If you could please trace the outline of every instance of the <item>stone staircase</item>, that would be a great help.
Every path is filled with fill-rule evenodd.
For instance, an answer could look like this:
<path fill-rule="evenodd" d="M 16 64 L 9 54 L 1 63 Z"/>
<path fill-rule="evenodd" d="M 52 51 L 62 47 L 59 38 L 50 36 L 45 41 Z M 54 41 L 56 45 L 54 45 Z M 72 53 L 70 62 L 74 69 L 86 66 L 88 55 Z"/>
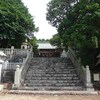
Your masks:
<path fill-rule="evenodd" d="M 25 77 L 25 81 L 24 82 L 26 86 L 27 87 L 22 87 L 19 89 L 35 90 L 51 90 L 49 91 L 56 90 L 83 90 L 84 88 L 83 82 L 82 82 L 78 76 L 74 67 L 70 59 L 68 58 L 33 58 L 29 65 L 29 68 Z"/>

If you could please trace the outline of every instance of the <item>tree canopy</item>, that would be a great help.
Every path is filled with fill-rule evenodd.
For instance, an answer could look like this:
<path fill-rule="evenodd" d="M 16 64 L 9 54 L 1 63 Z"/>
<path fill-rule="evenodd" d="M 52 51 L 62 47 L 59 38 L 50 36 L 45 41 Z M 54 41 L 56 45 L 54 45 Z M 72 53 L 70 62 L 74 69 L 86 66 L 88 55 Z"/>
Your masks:
<path fill-rule="evenodd" d="M 59 35 L 60 34 L 57 34 L 53 35 L 53 36 L 50 40 L 50 44 L 54 46 L 56 46 L 60 48 L 61 48 L 61 45 L 62 41 Z"/>
<path fill-rule="evenodd" d="M 60 37 L 63 41 L 63 43 L 71 46 L 78 50 L 78 54 L 81 58 L 84 65 L 89 64 L 87 65 L 93 66 L 95 63 L 95 59 L 97 55 L 100 52 L 98 52 L 100 49 L 100 0 L 79 0 L 72 5 L 73 6 L 68 6 L 68 10 L 64 13 L 65 17 L 61 17 L 63 18 L 59 21 L 56 22 L 60 23 L 55 25 L 57 25 L 58 33 Z M 53 16 L 55 15 L 51 15 L 52 18 L 55 19 L 55 20 L 49 20 L 52 24 L 52 21 L 55 22 L 56 18 L 60 15 Z M 52 12 L 48 11 L 49 15 L 51 12 L 56 13 L 56 12 L 51 10 L 51 11 Z M 56 8 L 56 10 L 60 11 L 59 10 L 59 8 Z M 61 4 L 60 0 L 59 2 L 59 5 Z M 65 11 L 62 7 L 63 12 Z M 53 8 L 54 10 L 55 8 L 55 7 Z M 56 0 L 51 0 L 54 1 Z M 63 0 L 62 2 L 64 3 Z M 53 3 L 52 5 L 54 5 Z"/>
<path fill-rule="evenodd" d="M 71 4 L 76 2 L 79 0 L 51 0 L 47 5 L 47 12 L 48 10 L 46 18 L 50 23 L 52 25 L 56 27 L 58 27 L 61 22 L 62 22 L 63 18 L 66 18 L 66 14 L 70 9 Z"/>
<path fill-rule="evenodd" d="M 37 45 L 38 41 L 37 38 L 35 36 L 33 37 L 29 40 L 29 44 L 32 46 L 32 51 L 33 49 L 34 56 L 37 55 L 38 51 L 38 43 Z"/>
<path fill-rule="evenodd" d="M 12 45 L 14 45 L 16 47 L 20 46 L 20 45 L 23 41 L 26 35 L 30 35 L 35 31 L 37 31 L 37 27 L 36 29 L 32 16 L 29 13 L 27 7 L 25 7 L 21 0 L 0 0 L 0 44 L 1 42 L 0 47 L 8 47 Z"/>

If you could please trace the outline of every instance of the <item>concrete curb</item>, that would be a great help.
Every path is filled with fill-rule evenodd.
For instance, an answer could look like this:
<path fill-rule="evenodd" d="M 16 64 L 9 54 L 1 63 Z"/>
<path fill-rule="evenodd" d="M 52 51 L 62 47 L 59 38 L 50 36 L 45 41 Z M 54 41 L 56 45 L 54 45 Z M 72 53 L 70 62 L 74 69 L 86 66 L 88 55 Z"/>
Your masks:
<path fill-rule="evenodd" d="M 98 92 L 96 91 L 32 91 L 18 90 L 11 90 L 7 93 L 12 94 L 30 94 L 37 95 L 35 94 L 44 95 L 98 95 Z"/>

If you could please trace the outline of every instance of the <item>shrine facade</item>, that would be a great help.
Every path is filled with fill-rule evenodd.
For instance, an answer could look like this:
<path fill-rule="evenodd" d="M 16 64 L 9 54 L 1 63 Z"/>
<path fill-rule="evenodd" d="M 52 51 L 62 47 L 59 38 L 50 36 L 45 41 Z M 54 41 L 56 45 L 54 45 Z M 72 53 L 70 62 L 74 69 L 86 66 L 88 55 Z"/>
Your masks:
<path fill-rule="evenodd" d="M 38 53 L 39 57 L 60 57 L 61 52 L 62 50 L 57 48 L 56 46 L 53 46 L 49 43 L 38 43 Z"/>

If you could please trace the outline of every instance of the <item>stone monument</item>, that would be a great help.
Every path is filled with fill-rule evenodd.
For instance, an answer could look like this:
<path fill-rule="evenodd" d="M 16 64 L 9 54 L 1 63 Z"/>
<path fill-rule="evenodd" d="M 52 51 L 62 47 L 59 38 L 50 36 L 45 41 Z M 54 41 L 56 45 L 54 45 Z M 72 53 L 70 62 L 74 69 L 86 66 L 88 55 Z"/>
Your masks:
<path fill-rule="evenodd" d="M 0 91 L 3 90 L 3 85 L 1 84 L 1 80 L 2 76 L 1 78 L 2 71 L 2 68 L 4 64 L 4 62 L 6 55 L 2 52 L 4 51 L 0 51 Z"/>

